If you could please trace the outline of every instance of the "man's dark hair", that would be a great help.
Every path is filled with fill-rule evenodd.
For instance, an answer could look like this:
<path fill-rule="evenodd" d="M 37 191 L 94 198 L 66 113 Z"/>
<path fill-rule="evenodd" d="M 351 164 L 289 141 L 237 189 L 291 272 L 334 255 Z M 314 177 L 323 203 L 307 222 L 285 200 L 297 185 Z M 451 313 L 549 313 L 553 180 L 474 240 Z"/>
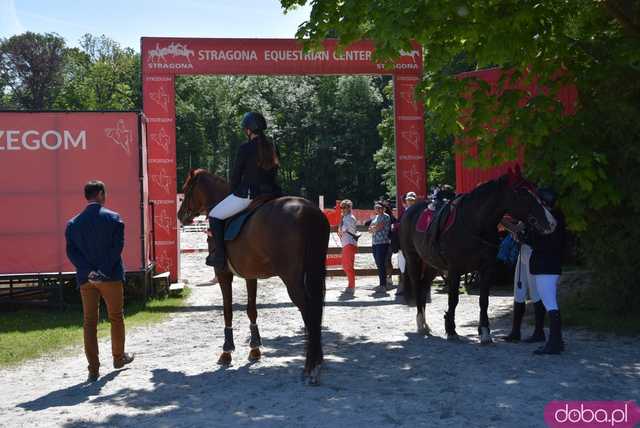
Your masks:
<path fill-rule="evenodd" d="M 94 199 L 98 196 L 100 192 L 105 192 L 105 185 L 102 181 L 96 180 L 89 180 L 85 185 L 84 190 L 85 198 L 88 200 Z"/>

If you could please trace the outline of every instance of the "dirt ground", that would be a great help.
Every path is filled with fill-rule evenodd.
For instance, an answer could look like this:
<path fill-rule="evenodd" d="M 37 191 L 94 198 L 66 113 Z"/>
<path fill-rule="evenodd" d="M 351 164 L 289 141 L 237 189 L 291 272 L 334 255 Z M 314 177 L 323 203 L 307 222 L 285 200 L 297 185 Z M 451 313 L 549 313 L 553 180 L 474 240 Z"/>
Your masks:
<path fill-rule="evenodd" d="M 281 280 L 274 278 L 258 282 L 258 320 L 264 344 L 262 361 L 248 363 L 249 322 L 245 314 L 246 295 L 243 280 L 234 281 L 234 323 L 236 350 L 232 367 L 224 368 L 216 364 L 224 340 L 220 287 L 211 284 L 212 270 L 203 264 L 204 254 L 196 253 L 182 256 L 182 273 L 192 290 L 187 306 L 176 309 L 168 321 L 127 331 L 127 349 L 136 354 L 136 361 L 128 368 L 114 371 L 110 364 L 110 341 L 101 342 L 102 376 L 95 384 L 86 383 L 86 362 L 81 347 L 71 348 L 60 355 L 46 356 L 14 368 L 0 370 L 0 426 L 139 427 L 244 426 L 332 426 L 531 427 L 544 426 L 543 409 L 550 400 L 631 400 L 640 398 L 640 339 L 595 334 L 584 330 L 566 330 L 567 351 L 561 356 L 532 356 L 536 345 L 496 343 L 488 346 L 479 345 L 477 334 L 478 296 L 462 294 L 456 316 L 461 342 L 446 342 L 442 316 L 446 306 L 446 294 L 435 291 L 426 315 L 434 336 L 422 337 L 415 333 L 415 310 L 397 302 L 393 292 L 375 294 L 376 278 L 358 278 L 355 297 L 347 301 L 341 296 L 347 279 L 328 279 L 323 338 L 325 358 L 320 387 L 305 386 L 301 379 L 304 340 L 300 312 L 291 304 Z M 490 313 L 493 338 L 508 331 L 511 295 L 491 296 Z M 202 234 L 183 234 L 182 248 L 202 247 Z M 371 255 L 358 255 L 358 265 L 374 266 Z"/>

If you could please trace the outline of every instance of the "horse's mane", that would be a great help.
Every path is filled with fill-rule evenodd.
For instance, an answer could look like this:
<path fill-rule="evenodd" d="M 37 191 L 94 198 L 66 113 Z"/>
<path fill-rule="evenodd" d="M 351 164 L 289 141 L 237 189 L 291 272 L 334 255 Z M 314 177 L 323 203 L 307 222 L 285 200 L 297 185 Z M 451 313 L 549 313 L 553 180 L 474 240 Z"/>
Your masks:
<path fill-rule="evenodd" d="M 182 188 L 183 192 L 184 193 L 190 184 L 192 180 L 193 180 L 200 176 L 206 177 L 209 180 L 213 181 L 214 183 L 227 184 L 227 181 L 223 179 L 223 178 L 211 173 L 207 170 L 203 168 L 197 168 L 191 170 L 188 175 Z"/>
<path fill-rule="evenodd" d="M 470 192 L 464 195 L 463 196 L 463 200 L 471 201 L 474 200 L 481 200 L 485 199 L 492 194 L 499 188 L 507 184 L 507 178 L 506 174 L 496 179 L 490 180 L 480 184 L 474 189 Z"/>

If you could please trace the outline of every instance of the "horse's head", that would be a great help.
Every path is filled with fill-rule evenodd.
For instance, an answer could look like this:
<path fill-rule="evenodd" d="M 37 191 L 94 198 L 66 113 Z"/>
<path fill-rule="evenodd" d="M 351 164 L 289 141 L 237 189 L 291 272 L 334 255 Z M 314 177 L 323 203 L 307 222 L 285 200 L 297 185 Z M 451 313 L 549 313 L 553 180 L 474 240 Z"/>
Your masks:
<path fill-rule="evenodd" d="M 536 229 L 540 233 L 547 234 L 553 232 L 556 226 L 556 221 L 549 211 L 542 202 L 537 192 L 537 188 L 530 182 L 525 179 L 521 174 L 520 168 L 517 165 L 515 171 L 510 170 L 501 178 L 509 190 L 507 193 L 506 204 L 506 208 L 508 213 L 517 219 Z"/>
<path fill-rule="evenodd" d="M 191 224 L 195 217 L 201 215 L 206 215 L 208 209 L 222 200 L 228 193 L 229 189 L 227 183 L 203 169 L 195 169 L 190 171 L 183 186 L 183 190 L 184 198 L 180 206 L 177 217 L 183 225 Z"/>

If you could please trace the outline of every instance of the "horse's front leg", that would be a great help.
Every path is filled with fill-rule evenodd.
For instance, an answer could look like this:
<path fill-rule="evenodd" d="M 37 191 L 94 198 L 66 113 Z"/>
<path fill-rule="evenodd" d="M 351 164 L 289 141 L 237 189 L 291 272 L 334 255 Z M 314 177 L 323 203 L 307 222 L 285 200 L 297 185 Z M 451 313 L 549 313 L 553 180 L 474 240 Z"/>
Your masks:
<path fill-rule="evenodd" d="M 431 297 L 430 295 L 432 282 L 436 274 L 436 270 L 423 263 L 421 263 L 420 279 L 416 288 L 416 292 L 417 316 L 416 321 L 418 334 L 427 335 L 431 335 L 431 330 L 426 320 L 426 313 L 425 315 L 427 301 L 431 302 Z"/>
<path fill-rule="evenodd" d="M 448 272 L 446 278 L 446 282 L 448 293 L 448 308 L 444 315 L 445 323 L 445 329 L 448 340 L 454 340 L 458 339 L 458 335 L 456 331 L 455 316 L 456 308 L 459 301 L 459 291 L 460 275 L 456 272 Z"/>
<path fill-rule="evenodd" d="M 257 309 L 256 305 L 257 285 L 257 279 L 247 279 L 246 281 L 248 301 L 247 304 L 247 314 L 250 321 L 250 331 L 251 335 L 250 340 L 250 346 L 249 361 L 258 361 L 261 357 L 260 347 L 262 344 L 257 322 Z"/>
<path fill-rule="evenodd" d="M 230 365 L 232 360 L 231 353 L 235 350 L 235 346 L 233 338 L 232 317 L 233 319 L 232 298 L 232 285 L 233 275 L 228 272 L 216 273 L 220 286 L 223 299 L 223 308 L 225 328 L 224 329 L 224 338 L 223 351 L 218 360 L 218 364 L 226 366 Z"/>
<path fill-rule="evenodd" d="M 492 343 L 489 324 L 488 310 L 490 287 L 490 281 L 494 278 L 492 266 L 482 270 L 480 274 L 480 297 L 479 301 L 480 309 L 480 319 L 478 331 L 480 336 L 480 341 L 483 345 Z"/>

